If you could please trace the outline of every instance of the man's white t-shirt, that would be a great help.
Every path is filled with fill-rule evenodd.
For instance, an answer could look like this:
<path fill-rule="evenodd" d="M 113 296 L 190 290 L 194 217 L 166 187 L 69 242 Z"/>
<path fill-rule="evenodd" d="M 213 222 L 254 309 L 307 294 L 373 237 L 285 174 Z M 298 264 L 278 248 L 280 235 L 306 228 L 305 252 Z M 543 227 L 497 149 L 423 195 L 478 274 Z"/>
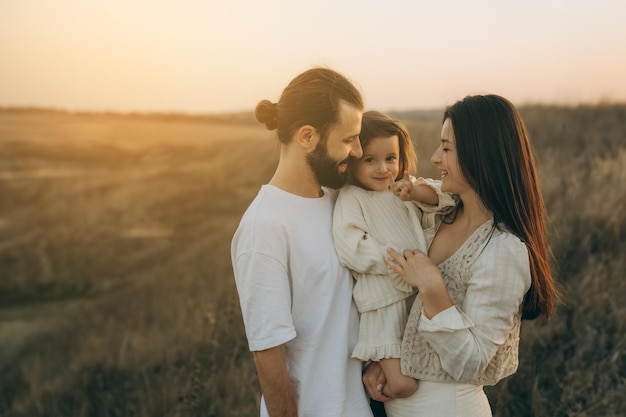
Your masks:
<path fill-rule="evenodd" d="M 232 242 L 232 261 L 250 351 L 257 351 L 286 344 L 287 366 L 297 397 L 299 417 L 352 417 L 372 416 L 361 380 L 362 362 L 350 357 L 357 340 L 359 324 L 358 313 L 352 299 L 352 279 L 347 269 L 341 267 L 333 244 L 332 222 L 335 193 L 327 189 L 321 198 L 305 198 L 284 191 L 272 185 L 264 185 L 243 216 Z M 261 416 L 268 416 L 264 401 L 261 402 Z"/>

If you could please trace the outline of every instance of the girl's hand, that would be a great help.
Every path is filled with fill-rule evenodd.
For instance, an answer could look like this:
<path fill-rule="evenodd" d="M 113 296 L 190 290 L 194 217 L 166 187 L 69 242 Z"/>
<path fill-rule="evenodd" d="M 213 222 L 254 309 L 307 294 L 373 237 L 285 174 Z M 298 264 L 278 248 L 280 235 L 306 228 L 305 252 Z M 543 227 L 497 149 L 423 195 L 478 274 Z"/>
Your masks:
<path fill-rule="evenodd" d="M 415 192 L 413 183 L 411 181 L 408 171 L 405 171 L 403 178 L 399 180 L 394 182 L 392 176 L 391 178 L 391 173 L 389 174 L 390 178 L 390 189 L 400 200 L 405 201 L 412 201 L 415 197 Z"/>
<path fill-rule="evenodd" d="M 363 383 L 370 398 L 381 402 L 385 402 L 392 399 L 383 394 L 383 388 L 386 383 L 386 379 L 382 368 L 378 362 L 371 362 L 366 368 L 363 373 L 362 378 Z"/>

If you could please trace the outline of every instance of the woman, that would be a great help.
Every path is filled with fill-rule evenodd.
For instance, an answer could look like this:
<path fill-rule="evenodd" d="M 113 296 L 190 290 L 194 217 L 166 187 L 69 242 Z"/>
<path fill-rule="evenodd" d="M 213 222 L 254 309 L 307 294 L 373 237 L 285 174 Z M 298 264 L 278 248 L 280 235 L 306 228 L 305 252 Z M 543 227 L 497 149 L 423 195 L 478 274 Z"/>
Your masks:
<path fill-rule="evenodd" d="M 545 210 L 537 178 L 534 161 L 526 129 L 515 107 L 506 99 L 493 95 L 467 97 L 447 109 L 444 114 L 440 146 L 431 158 L 441 171 L 441 190 L 458 196 L 457 209 L 440 225 L 426 255 L 418 250 L 388 251 L 387 265 L 419 291 L 409 317 L 403 339 L 401 358 L 402 372 L 419 380 L 418 390 L 412 397 L 388 401 L 385 405 L 389 417 L 421 415 L 436 416 L 491 416 L 490 407 L 482 386 L 495 384 L 516 371 L 518 364 L 518 347 L 521 319 L 533 319 L 542 314 L 548 317 L 554 315 L 559 295 L 549 267 L 550 251 L 547 243 L 545 225 Z M 382 401 L 390 400 L 382 394 L 384 375 L 375 363 L 366 369 L 363 379 L 371 398 Z"/>

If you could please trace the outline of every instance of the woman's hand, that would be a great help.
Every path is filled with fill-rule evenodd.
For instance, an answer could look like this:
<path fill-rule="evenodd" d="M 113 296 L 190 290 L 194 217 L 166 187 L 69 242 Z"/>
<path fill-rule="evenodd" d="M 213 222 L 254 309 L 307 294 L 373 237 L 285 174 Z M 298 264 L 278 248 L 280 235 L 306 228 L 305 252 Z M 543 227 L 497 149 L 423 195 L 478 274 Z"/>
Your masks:
<path fill-rule="evenodd" d="M 363 383 L 370 398 L 381 402 L 385 402 L 392 399 L 383 394 L 383 388 L 386 383 L 386 379 L 382 368 L 378 362 L 371 362 L 366 368 L 363 373 L 362 378 Z"/>
<path fill-rule="evenodd" d="M 425 316 L 430 318 L 453 305 L 451 301 L 446 288 L 439 268 L 429 259 L 427 255 L 417 249 L 413 250 L 405 249 L 402 254 L 388 247 L 387 252 L 388 256 L 385 259 L 387 266 L 399 275 L 404 281 L 417 288 L 421 298 Z"/>
<path fill-rule="evenodd" d="M 441 279 L 441 273 L 439 269 L 424 253 L 417 249 L 413 250 L 405 249 L 402 254 L 388 247 L 387 252 L 388 255 L 385 260 L 388 267 L 398 274 L 402 279 L 420 291 L 427 286 L 434 280 Z"/>

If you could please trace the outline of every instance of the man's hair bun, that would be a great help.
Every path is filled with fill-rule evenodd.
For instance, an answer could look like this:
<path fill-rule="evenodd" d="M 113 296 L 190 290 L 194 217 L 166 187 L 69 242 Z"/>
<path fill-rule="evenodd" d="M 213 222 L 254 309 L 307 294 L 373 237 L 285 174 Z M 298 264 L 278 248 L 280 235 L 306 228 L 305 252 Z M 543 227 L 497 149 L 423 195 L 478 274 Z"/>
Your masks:
<path fill-rule="evenodd" d="M 265 125 L 268 130 L 272 130 L 277 129 L 278 125 L 277 105 L 268 100 L 262 100 L 257 104 L 255 112 L 255 116 L 257 120 L 261 123 Z"/>

